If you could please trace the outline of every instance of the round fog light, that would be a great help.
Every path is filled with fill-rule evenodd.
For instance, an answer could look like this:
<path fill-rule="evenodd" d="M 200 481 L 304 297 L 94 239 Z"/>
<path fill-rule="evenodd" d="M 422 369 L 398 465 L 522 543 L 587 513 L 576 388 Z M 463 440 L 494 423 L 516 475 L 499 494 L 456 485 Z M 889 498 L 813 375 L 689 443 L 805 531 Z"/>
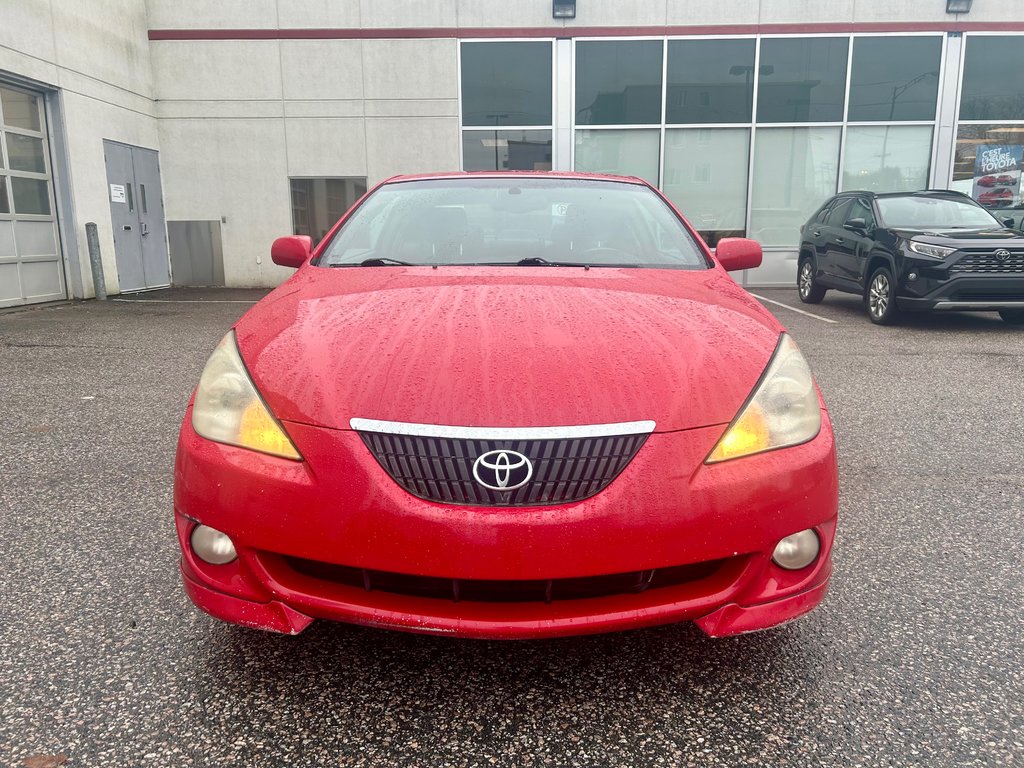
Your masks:
<path fill-rule="evenodd" d="M 807 529 L 786 537 L 779 541 L 774 550 L 772 557 L 773 561 L 781 567 L 790 570 L 797 570 L 807 567 L 816 559 L 820 551 L 820 542 L 816 533 L 813 529 Z"/>
<path fill-rule="evenodd" d="M 193 531 L 190 538 L 191 547 L 194 553 L 204 562 L 215 565 L 226 564 L 236 559 L 237 555 L 234 545 L 227 535 L 213 528 L 203 525 L 198 525 Z"/>

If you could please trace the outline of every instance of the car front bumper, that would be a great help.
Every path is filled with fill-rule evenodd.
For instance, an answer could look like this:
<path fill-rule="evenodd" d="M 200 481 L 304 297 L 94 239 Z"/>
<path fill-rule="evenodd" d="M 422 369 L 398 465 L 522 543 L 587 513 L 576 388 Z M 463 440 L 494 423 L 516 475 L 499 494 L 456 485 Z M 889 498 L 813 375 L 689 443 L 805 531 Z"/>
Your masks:
<path fill-rule="evenodd" d="M 829 581 L 838 502 L 835 448 L 827 412 L 819 436 L 803 445 L 714 465 L 702 464 L 725 426 L 652 434 L 622 474 L 600 494 L 577 503 L 543 507 L 464 507 L 423 501 L 400 489 L 373 458 L 356 432 L 288 423 L 286 427 L 306 461 L 293 462 L 207 441 L 193 433 L 189 411 L 181 428 L 175 472 L 175 508 L 185 592 L 202 610 L 229 622 L 294 634 L 318 618 L 410 631 L 485 638 L 519 638 L 584 634 L 692 620 L 713 637 L 763 629 L 800 617 L 822 601 Z M 818 560 L 798 572 L 775 566 L 770 555 L 780 538 L 813 527 L 822 543 Z M 194 556 L 188 538 L 198 522 L 229 534 L 239 558 L 225 565 L 209 565 Z M 459 590 L 486 584 L 490 588 L 547 582 L 556 588 L 530 599 L 461 597 Z M 585 589 L 561 600 L 558 593 L 566 584 Z M 641 574 L 633 588 L 621 589 L 626 574 Z M 436 584 L 452 581 L 452 594 L 438 594 Z M 592 585 L 615 584 L 603 593 Z"/>
<path fill-rule="evenodd" d="M 921 296 L 898 295 L 896 299 L 899 309 L 913 311 L 995 311 L 1007 309 L 1024 309 L 1024 275 L 1011 274 L 995 276 L 961 275 L 942 282 Z"/>

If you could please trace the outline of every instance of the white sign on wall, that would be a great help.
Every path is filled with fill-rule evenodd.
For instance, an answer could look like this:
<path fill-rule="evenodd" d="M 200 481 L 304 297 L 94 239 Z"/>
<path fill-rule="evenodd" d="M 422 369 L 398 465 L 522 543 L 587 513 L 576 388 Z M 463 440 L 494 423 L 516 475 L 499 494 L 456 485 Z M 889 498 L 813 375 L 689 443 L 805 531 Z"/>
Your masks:
<path fill-rule="evenodd" d="M 111 184 L 109 185 L 110 191 L 110 201 L 116 203 L 126 203 L 126 189 L 125 185 Z"/>

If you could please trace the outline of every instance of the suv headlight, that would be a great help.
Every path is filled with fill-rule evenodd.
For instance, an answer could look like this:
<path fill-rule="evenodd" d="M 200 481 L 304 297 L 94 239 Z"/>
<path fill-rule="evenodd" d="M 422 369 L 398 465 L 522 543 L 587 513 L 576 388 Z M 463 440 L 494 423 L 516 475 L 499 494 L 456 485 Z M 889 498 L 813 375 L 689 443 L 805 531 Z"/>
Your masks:
<path fill-rule="evenodd" d="M 303 459 L 281 425 L 269 410 L 254 386 L 238 351 L 234 331 L 230 331 L 220 342 L 206 364 L 196 391 L 192 414 L 192 425 L 198 435 L 210 440 L 295 460 Z"/>
<path fill-rule="evenodd" d="M 820 405 L 812 373 L 796 344 L 788 334 L 782 334 L 772 359 L 752 394 L 704 462 L 711 464 L 810 441 L 819 433 L 821 426 Z"/>
<path fill-rule="evenodd" d="M 938 260 L 942 260 L 956 252 L 957 249 L 949 247 L 925 243 L 912 240 L 908 242 L 908 249 L 917 254 Z"/>

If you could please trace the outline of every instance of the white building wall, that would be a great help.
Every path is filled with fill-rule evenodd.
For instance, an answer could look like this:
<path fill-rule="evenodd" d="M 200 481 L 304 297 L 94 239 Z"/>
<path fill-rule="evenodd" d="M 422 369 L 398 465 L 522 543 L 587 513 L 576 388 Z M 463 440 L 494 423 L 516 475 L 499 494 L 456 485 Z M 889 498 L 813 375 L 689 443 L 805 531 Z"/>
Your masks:
<path fill-rule="evenodd" d="M 68 282 L 75 296 L 94 296 L 85 233 L 85 222 L 97 222 L 107 291 L 115 294 L 118 290 L 102 142 L 107 139 L 158 149 L 158 130 L 153 108 L 153 88 L 148 49 L 148 22 L 144 4 L 136 0 L 9 0 L 0 4 L 0 74 L 7 73 L 37 85 L 59 90 L 70 177 L 64 180 L 71 192 L 71 210 L 60 210 Z"/>
<path fill-rule="evenodd" d="M 151 41 L 163 166 L 167 219 L 221 219 L 226 283 L 235 286 L 275 285 L 288 273 L 270 262 L 269 251 L 273 238 L 292 232 L 289 177 L 316 176 L 366 176 L 370 184 L 396 174 L 458 169 L 460 160 L 458 109 L 457 43 L 454 39 L 387 39 L 379 40 L 241 40 Z M 221 23 L 240 24 L 245 14 L 228 5 Z M 258 3 L 251 8 L 257 17 L 267 9 Z M 426 3 L 421 18 L 429 20 L 431 4 Z M 163 7 L 155 11 L 156 17 L 169 12 Z"/>

